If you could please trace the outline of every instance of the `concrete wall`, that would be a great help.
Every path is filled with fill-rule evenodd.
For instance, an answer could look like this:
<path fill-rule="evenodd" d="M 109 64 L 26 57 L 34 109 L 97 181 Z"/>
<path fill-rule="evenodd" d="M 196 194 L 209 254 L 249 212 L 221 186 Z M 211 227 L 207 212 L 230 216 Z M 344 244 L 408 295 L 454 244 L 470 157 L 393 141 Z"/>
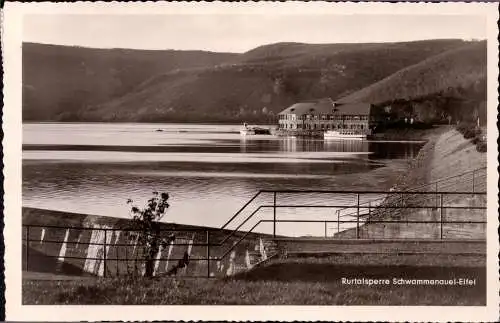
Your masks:
<path fill-rule="evenodd" d="M 414 210 L 402 210 L 400 217 L 387 217 L 386 220 L 397 221 L 399 223 L 372 223 L 368 222 L 360 226 L 359 233 L 359 238 L 368 239 L 396 238 L 405 239 L 486 239 L 486 224 L 478 223 L 467 224 L 457 223 L 445 223 L 441 225 L 440 223 L 410 223 L 405 221 L 440 221 L 440 209 L 433 209 Z M 469 209 L 466 208 L 462 209 L 445 209 L 443 212 L 443 221 L 486 221 L 486 210 Z M 335 237 L 341 239 L 353 238 L 357 237 L 356 228 L 337 233 Z"/>
<path fill-rule="evenodd" d="M 115 276 L 120 275 L 141 275 L 144 271 L 141 246 L 137 242 L 137 233 L 125 230 L 131 226 L 128 220 L 108 217 L 91 216 L 36 209 L 24 208 L 23 215 L 23 270 L 80 275 Z M 275 251 L 274 246 L 267 235 L 259 234 L 250 234 L 220 261 L 214 259 L 220 257 L 241 238 L 241 234 L 236 234 L 227 240 L 224 245 L 210 247 L 210 263 L 208 267 L 206 244 L 207 238 L 207 229 L 211 230 L 210 243 L 215 244 L 220 243 L 231 231 L 167 223 L 162 226 L 166 235 L 175 233 L 175 240 L 164 248 L 160 248 L 155 261 L 155 275 L 216 276 L 228 276 L 251 268 L 256 264 L 272 255 Z M 26 243 L 27 225 L 37 225 L 29 227 L 29 249 Z"/>

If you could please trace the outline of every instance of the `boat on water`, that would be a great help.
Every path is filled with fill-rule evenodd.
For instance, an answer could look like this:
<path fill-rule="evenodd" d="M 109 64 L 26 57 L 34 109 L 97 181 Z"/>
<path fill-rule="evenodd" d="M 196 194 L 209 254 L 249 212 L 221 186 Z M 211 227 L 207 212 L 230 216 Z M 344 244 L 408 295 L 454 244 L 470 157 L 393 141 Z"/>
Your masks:
<path fill-rule="evenodd" d="M 246 123 L 244 123 L 242 128 L 240 130 L 240 134 L 245 136 L 248 135 L 256 135 L 261 134 L 266 135 L 270 135 L 271 133 L 270 129 L 258 127 L 256 126 L 250 126 Z"/>
<path fill-rule="evenodd" d="M 324 133 L 324 139 L 348 140 L 362 140 L 367 139 L 367 135 L 366 133 L 358 132 L 353 130 L 349 130 L 345 129 L 347 130 L 329 130 L 325 132 Z"/>

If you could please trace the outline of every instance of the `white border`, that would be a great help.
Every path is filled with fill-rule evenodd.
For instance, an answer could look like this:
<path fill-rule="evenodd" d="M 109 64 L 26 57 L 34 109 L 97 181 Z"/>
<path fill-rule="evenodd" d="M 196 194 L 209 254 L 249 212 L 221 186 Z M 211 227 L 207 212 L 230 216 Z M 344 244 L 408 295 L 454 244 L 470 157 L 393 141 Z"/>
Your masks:
<path fill-rule="evenodd" d="M 497 231 L 498 225 L 498 197 L 497 146 L 498 130 L 496 126 L 498 100 L 497 83 L 498 71 L 497 28 L 498 12 L 496 3 L 337 3 L 314 2 L 260 3 L 116 3 L 13 3 L 7 2 L 3 11 L 2 41 L 4 64 L 4 108 L 3 112 L 4 152 L 5 230 L 6 320 L 51 321 L 76 320 L 81 321 L 110 320 L 297 320 L 400 321 L 495 321 L 499 318 L 498 239 Z M 487 19 L 488 37 L 488 212 L 487 307 L 367 306 L 147 306 L 21 306 L 21 222 L 21 144 L 22 140 L 21 113 L 21 55 L 22 21 L 24 14 L 61 14 L 234 14 L 238 13 L 275 15 L 280 14 L 409 14 L 413 15 L 450 14 L 482 15 Z"/>

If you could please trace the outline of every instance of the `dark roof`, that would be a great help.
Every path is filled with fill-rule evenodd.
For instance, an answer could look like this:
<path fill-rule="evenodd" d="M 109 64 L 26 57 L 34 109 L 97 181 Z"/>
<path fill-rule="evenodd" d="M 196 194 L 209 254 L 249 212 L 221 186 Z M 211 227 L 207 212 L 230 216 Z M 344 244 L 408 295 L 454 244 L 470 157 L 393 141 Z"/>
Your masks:
<path fill-rule="evenodd" d="M 328 98 L 324 98 L 326 99 L 321 99 L 296 103 L 284 110 L 278 114 L 294 114 L 298 115 L 311 114 L 330 114 L 335 113 L 351 115 L 357 114 L 368 115 L 370 111 L 371 104 L 367 103 L 360 102 L 350 103 L 341 103 L 335 102 Z"/>

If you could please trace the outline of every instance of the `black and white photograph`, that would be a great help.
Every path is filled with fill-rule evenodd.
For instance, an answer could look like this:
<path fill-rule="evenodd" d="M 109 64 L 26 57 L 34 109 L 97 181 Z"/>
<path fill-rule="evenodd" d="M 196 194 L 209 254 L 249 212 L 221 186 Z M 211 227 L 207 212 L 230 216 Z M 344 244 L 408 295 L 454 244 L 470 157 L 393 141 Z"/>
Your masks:
<path fill-rule="evenodd" d="M 7 319 L 55 320 L 204 319 L 295 319 L 495 321 L 498 316 L 498 130 L 496 126 L 498 98 L 498 3 L 431 4 L 333 3 L 129 3 L 7 4 L 4 10 L 4 164 Z M 107 305 L 96 311 L 86 309 L 86 305 Z"/>

